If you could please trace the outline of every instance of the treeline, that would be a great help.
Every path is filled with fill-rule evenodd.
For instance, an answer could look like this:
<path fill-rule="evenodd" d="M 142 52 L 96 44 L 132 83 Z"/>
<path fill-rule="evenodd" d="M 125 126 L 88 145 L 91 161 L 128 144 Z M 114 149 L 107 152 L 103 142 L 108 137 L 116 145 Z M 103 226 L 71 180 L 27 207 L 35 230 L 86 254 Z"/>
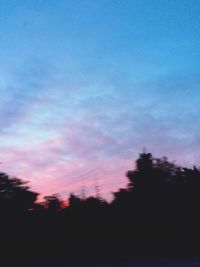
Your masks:
<path fill-rule="evenodd" d="M 165 158 L 158 159 L 153 157 L 151 153 L 141 153 L 137 159 L 134 170 L 127 171 L 128 187 L 114 193 L 112 202 L 108 203 L 103 199 L 95 197 L 82 198 L 73 194 L 69 198 L 67 207 L 57 195 L 47 196 L 43 203 L 37 203 L 38 193 L 32 192 L 26 183 L 17 178 L 13 178 L 4 173 L 0 173 L 0 231 L 1 253 L 31 253 L 35 251 L 43 253 L 61 251 L 67 254 L 71 251 L 81 252 L 86 251 L 126 251 L 133 253 L 158 251 L 199 251 L 200 245 L 200 171 L 197 167 L 189 168 L 180 167 Z"/>

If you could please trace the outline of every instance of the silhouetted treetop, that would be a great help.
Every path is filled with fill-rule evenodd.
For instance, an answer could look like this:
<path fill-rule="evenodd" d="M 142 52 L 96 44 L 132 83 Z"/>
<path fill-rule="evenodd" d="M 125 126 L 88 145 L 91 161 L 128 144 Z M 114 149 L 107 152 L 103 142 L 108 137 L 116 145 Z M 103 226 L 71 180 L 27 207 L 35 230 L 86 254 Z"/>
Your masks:
<path fill-rule="evenodd" d="M 27 210 L 33 207 L 37 199 L 38 193 L 37 193 L 30 191 L 28 185 L 27 187 L 27 182 L 25 182 L 19 179 L 20 178 L 15 178 L 11 177 L 5 173 L 1 172 L 0 175 L 0 207 L 3 208 L 9 207 L 17 210 L 19 209 L 23 210 Z"/>
<path fill-rule="evenodd" d="M 153 158 L 151 153 L 141 153 L 139 158 L 136 161 L 136 170 L 140 172 L 143 172 L 144 173 L 152 170 L 153 166 Z"/>
<path fill-rule="evenodd" d="M 44 198 L 45 200 L 43 204 L 46 209 L 51 212 L 57 212 L 61 210 L 64 206 L 64 200 L 63 202 L 57 194 L 52 194 L 54 195 L 47 196 Z"/>
<path fill-rule="evenodd" d="M 165 157 L 161 158 L 154 158 L 151 153 L 142 153 L 136 161 L 136 168 L 137 169 L 128 171 L 126 175 L 128 177 L 129 181 L 129 188 L 153 190 L 158 189 L 156 190 L 161 190 L 161 186 L 163 189 L 164 183 L 165 183 L 170 181 L 181 172 L 181 168 L 178 166 L 173 162 L 167 161 L 169 160 Z"/>

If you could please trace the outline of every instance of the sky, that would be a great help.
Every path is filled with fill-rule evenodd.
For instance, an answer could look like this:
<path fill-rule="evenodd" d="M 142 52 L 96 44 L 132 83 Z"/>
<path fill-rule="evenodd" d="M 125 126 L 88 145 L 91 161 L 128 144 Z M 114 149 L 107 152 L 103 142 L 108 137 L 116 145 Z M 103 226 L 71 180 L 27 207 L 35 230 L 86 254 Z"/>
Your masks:
<path fill-rule="evenodd" d="M 166 156 L 180 165 L 189 166 L 200 165 L 200 38 L 200 0 L 195 0 L 73 0 L 0 0 L 0 152 L 1 170 L 30 182 L 29 186 L 43 196 L 57 193 L 65 199 L 72 192 L 76 194 L 95 195 L 98 187 L 101 196 L 109 200 L 113 192 L 127 185 L 126 171 L 134 168 L 134 162 L 144 147 L 156 157 Z"/>

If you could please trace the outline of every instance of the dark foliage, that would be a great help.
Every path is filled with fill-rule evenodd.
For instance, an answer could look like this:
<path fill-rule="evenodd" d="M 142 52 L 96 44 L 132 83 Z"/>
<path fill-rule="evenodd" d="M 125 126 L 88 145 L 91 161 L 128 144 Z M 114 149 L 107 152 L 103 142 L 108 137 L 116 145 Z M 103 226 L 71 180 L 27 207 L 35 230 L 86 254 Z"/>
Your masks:
<path fill-rule="evenodd" d="M 47 196 L 42 204 L 36 202 L 38 194 L 29 190 L 26 184 L 19 179 L 10 177 L 4 173 L 0 173 L 0 212 L 1 218 L 0 222 L 2 253 L 8 252 L 14 254 L 39 252 L 43 253 L 61 251 L 68 253 L 72 251 L 116 251 L 134 253 L 160 251 L 164 252 L 199 251 L 200 245 L 200 171 L 197 167 L 189 168 L 182 168 L 164 158 L 159 159 L 155 158 L 149 153 L 142 153 L 137 160 L 135 169 L 127 172 L 127 177 L 129 182 L 128 187 L 115 192 L 113 201 L 109 203 L 96 197 L 81 198 L 72 194 L 69 198 L 67 207 L 58 195 Z"/>

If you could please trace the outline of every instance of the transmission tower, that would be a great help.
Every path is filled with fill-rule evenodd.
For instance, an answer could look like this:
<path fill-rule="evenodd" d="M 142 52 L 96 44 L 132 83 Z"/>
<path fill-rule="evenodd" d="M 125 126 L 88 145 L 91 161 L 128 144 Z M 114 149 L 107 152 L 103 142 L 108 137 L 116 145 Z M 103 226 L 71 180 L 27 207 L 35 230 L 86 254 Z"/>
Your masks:
<path fill-rule="evenodd" d="M 98 178 L 95 178 L 95 188 L 96 198 L 100 199 L 101 198 L 100 195 L 100 191 L 98 183 Z"/>

